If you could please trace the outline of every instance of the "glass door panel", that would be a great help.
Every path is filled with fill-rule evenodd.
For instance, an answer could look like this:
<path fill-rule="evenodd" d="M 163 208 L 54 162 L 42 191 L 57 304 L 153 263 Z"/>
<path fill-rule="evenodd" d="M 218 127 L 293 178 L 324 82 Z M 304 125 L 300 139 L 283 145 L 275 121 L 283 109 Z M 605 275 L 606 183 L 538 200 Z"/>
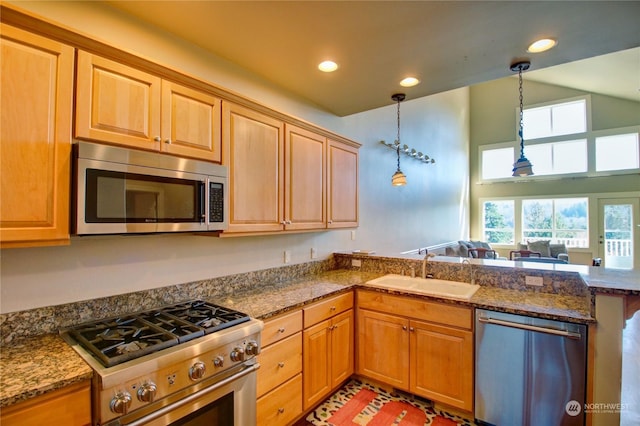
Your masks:
<path fill-rule="evenodd" d="M 640 239 L 640 200 L 633 198 L 622 198 L 618 199 L 599 199 L 599 242 L 598 257 L 602 259 L 602 266 L 609 268 L 629 270 L 640 265 L 639 255 Z"/>

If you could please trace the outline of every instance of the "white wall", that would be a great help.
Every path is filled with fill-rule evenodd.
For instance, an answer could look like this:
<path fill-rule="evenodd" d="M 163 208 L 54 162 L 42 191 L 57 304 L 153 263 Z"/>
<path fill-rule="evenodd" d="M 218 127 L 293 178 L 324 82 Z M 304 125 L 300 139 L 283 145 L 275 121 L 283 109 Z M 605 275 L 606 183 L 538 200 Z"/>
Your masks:
<path fill-rule="evenodd" d="M 107 296 L 284 265 L 283 250 L 292 251 L 292 264 L 310 261 L 311 247 L 317 249 L 319 260 L 328 257 L 332 252 L 364 248 L 393 253 L 468 236 L 468 89 L 462 89 L 402 103 L 402 142 L 435 158 L 436 165 L 424 165 L 403 156 L 401 166 L 409 181 L 408 187 L 392 188 L 390 181 L 396 167 L 395 153 L 378 143 L 382 138 L 392 142 L 396 135 L 396 110 L 394 105 L 342 118 L 329 114 L 285 93 L 234 65 L 126 18 L 99 4 L 78 2 L 12 2 L 35 13 L 161 63 L 167 64 L 258 101 L 273 108 L 312 122 L 362 143 L 360 154 L 360 225 L 352 242 L 350 230 L 256 237 L 223 238 L 182 235 L 73 237 L 70 246 L 0 250 L 0 313 L 5 313 Z"/>

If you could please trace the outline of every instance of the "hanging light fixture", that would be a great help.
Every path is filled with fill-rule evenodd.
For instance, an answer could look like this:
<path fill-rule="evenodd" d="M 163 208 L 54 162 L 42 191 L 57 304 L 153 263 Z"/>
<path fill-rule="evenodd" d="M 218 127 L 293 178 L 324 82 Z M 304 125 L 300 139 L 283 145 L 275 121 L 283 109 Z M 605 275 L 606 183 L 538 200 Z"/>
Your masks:
<path fill-rule="evenodd" d="M 407 184 L 406 176 L 402 172 L 400 169 L 400 104 L 405 98 L 405 94 L 400 93 L 392 95 L 391 99 L 397 102 L 397 138 L 394 142 L 396 147 L 397 155 L 397 169 L 392 178 L 392 186 L 403 186 Z"/>
<path fill-rule="evenodd" d="M 519 127 L 518 134 L 520 141 L 520 158 L 514 163 L 512 176 L 516 177 L 521 176 L 528 176 L 533 175 L 532 165 L 524 154 L 523 122 L 523 89 L 522 72 L 530 68 L 530 61 L 526 60 L 515 62 L 510 67 L 511 71 L 516 72 L 517 70 L 519 77 Z"/>

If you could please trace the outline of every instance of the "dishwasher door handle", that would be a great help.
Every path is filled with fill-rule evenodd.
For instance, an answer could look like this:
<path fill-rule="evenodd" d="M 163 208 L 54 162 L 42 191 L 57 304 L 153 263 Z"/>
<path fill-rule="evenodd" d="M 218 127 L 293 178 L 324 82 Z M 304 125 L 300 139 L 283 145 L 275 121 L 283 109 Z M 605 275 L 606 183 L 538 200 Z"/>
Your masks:
<path fill-rule="evenodd" d="M 478 320 L 482 323 L 491 324 L 527 330 L 530 331 L 539 332 L 561 336 L 576 340 L 580 340 L 582 336 L 578 333 L 565 330 L 561 330 L 550 328 L 525 324 L 523 324 L 507 321 L 492 318 L 482 317 L 478 317 Z"/>

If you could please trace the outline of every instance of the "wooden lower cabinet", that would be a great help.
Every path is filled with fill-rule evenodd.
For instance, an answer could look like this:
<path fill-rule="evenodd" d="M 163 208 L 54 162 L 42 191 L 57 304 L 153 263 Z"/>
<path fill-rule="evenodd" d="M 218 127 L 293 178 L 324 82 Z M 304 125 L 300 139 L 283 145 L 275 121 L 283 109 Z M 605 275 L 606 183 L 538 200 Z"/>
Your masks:
<path fill-rule="evenodd" d="M 473 345 L 472 312 L 471 308 L 425 301 L 373 292 L 358 291 L 358 338 L 357 373 L 364 376 L 429 399 L 467 411 L 473 411 Z M 447 324 L 449 317 L 454 325 Z"/>
<path fill-rule="evenodd" d="M 288 425 L 302 414 L 302 311 L 298 310 L 266 321 L 261 337 L 263 347 L 258 357 L 260 365 L 257 376 L 257 425 Z"/>
<path fill-rule="evenodd" d="M 312 408 L 338 386 L 352 375 L 354 371 L 354 318 L 353 309 L 349 309 L 305 329 L 303 333 L 303 370 L 304 374 L 303 407 L 305 411 Z M 352 305 L 353 295 L 350 293 L 330 300 L 329 307 L 338 306 L 345 300 L 350 300 Z M 305 309 L 305 326 L 306 322 L 307 309 Z"/>
<path fill-rule="evenodd" d="M 85 381 L 16 404 L 2 409 L 0 416 L 0 425 L 5 426 L 27 426 L 58 425 L 79 426 L 91 424 L 91 392 L 90 381 Z"/>

